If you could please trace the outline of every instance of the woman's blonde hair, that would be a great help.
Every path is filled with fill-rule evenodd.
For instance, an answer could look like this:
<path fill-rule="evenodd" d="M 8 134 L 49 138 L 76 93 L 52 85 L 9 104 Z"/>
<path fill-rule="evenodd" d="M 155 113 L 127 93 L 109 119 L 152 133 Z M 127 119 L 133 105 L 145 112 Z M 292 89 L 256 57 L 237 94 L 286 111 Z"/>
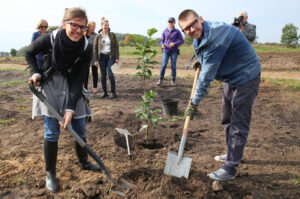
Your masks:
<path fill-rule="evenodd" d="M 63 21 L 67 21 L 75 18 L 79 18 L 87 20 L 86 21 L 86 25 L 88 21 L 88 18 L 86 14 L 86 11 L 84 9 L 77 7 L 73 7 L 75 8 L 66 8 L 65 11 L 63 19 Z"/>
<path fill-rule="evenodd" d="M 92 25 L 96 25 L 97 24 L 93 21 L 89 21 L 87 25 L 88 26 Z"/>
<path fill-rule="evenodd" d="M 45 19 L 41 19 L 38 23 L 36 27 L 36 29 L 39 29 L 41 25 L 41 24 L 45 22 L 47 25 L 48 27 L 48 23 Z"/>
<path fill-rule="evenodd" d="M 102 17 L 101 20 L 101 24 L 102 26 L 104 22 L 110 23 L 109 22 L 107 19 L 104 18 L 106 17 Z"/>

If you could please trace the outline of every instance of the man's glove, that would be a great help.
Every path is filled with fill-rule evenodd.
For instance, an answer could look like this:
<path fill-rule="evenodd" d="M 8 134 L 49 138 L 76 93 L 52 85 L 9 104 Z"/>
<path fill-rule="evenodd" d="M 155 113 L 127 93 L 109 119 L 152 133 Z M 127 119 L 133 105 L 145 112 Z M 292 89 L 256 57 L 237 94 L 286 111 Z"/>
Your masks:
<path fill-rule="evenodd" d="M 200 65 L 199 61 L 195 61 L 194 63 L 193 61 L 192 68 L 196 71 L 199 67 L 201 71 L 201 63 Z"/>
<path fill-rule="evenodd" d="M 191 100 L 187 107 L 185 111 L 185 116 L 186 118 L 189 114 L 191 120 L 193 120 L 193 117 L 196 112 L 197 112 L 197 107 L 199 106 L 192 104 Z"/>

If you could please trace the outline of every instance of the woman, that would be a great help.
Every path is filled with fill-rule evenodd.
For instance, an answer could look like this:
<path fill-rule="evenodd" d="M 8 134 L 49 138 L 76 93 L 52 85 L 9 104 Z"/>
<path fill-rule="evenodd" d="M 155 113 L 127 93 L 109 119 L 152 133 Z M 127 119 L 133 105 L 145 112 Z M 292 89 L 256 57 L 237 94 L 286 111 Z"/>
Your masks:
<path fill-rule="evenodd" d="M 95 39 L 93 49 L 95 61 L 95 65 L 98 67 L 100 65 L 102 87 L 103 91 L 100 97 L 101 98 L 108 96 L 107 91 L 106 81 L 106 77 L 107 73 L 110 81 L 111 89 L 111 94 L 109 98 L 112 99 L 117 97 L 116 95 L 115 82 L 114 75 L 111 69 L 111 67 L 114 63 L 118 63 L 119 61 L 119 47 L 117 39 L 115 34 L 111 32 L 110 33 L 109 22 L 104 18 L 102 18 L 101 27 L 101 28 Z"/>
<path fill-rule="evenodd" d="M 96 35 L 95 31 L 96 23 L 94 21 L 90 21 L 87 26 L 88 26 L 88 29 L 86 33 L 86 37 L 91 45 L 92 46 L 93 46 Z M 91 64 L 90 64 L 92 67 L 93 85 L 93 93 L 95 94 L 97 93 L 98 75 L 98 68 L 99 67 L 95 66 L 95 60 L 93 55 L 92 57 Z M 89 71 L 85 81 L 84 85 L 86 89 L 88 89 L 88 85 Z"/>
<path fill-rule="evenodd" d="M 50 105 L 58 112 L 63 115 L 64 123 L 58 121 L 45 105 L 34 96 L 33 99 L 33 117 L 42 115 L 44 123 L 44 151 L 46 170 L 46 189 L 49 191 L 55 191 L 59 188 L 56 179 L 56 170 L 57 150 L 60 128 L 64 129 L 70 124 L 75 132 L 84 140 L 86 140 L 86 116 L 91 116 L 92 112 L 82 94 L 84 80 L 88 71 L 92 53 L 92 49 L 84 35 L 87 28 L 87 17 L 85 11 L 79 8 L 72 8 L 65 10 L 61 28 L 51 34 L 47 34 L 38 39 L 28 47 L 25 56 L 32 75 L 29 80 L 33 82 L 35 86 L 38 86 L 40 81 L 40 88 L 46 97 Z M 79 144 L 75 142 L 75 149 L 81 168 L 87 170 L 100 170 L 99 166 L 91 164 L 87 159 L 87 153 L 81 148 Z M 45 54 L 44 65 L 40 70 L 34 60 L 36 54 L 41 52 Z"/>
<path fill-rule="evenodd" d="M 38 31 L 33 33 L 31 43 L 33 43 L 37 38 L 46 34 L 47 32 L 48 27 L 48 23 L 45 19 L 41 19 L 38 24 L 37 23 L 36 29 L 38 29 Z M 43 54 L 41 53 L 39 53 L 36 57 L 37 64 L 39 68 L 42 67 L 43 63 Z"/>

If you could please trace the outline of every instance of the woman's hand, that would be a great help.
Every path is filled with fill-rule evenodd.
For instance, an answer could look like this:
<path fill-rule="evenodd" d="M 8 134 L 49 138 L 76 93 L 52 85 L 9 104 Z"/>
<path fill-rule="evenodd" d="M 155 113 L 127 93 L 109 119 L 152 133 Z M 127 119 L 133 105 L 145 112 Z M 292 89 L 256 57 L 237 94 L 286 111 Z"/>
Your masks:
<path fill-rule="evenodd" d="M 118 64 L 119 63 L 119 59 L 116 59 L 115 62 L 116 63 Z"/>
<path fill-rule="evenodd" d="M 39 82 L 40 78 L 41 77 L 36 76 L 32 76 L 29 80 L 29 81 L 33 82 L 33 83 L 35 87 L 39 86 L 40 80 Z"/>
<path fill-rule="evenodd" d="M 96 60 L 95 65 L 97 67 L 99 67 L 99 64 Z"/>
<path fill-rule="evenodd" d="M 66 112 L 63 118 L 65 122 L 66 123 L 59 122 L 60 126 L 62 129 L 66 129 L 67 126 L 71 124 L 71 121 L 74 113 L 71 111 L 66 111 Z"/>
<path fill-rule="evenodd" d="M 175 46 L 175 43 L 171 42 L 169 45 L 170 49 L 171 48 Z"/>

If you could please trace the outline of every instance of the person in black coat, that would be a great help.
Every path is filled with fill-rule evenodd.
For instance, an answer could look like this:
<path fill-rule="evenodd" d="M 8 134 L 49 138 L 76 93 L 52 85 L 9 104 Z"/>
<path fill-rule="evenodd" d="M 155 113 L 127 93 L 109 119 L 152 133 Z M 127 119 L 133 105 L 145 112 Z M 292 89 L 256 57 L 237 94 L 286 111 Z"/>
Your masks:
<path fill-rule="evenodd" d="M 59 113 L 63 116 L 64 123 L 58 121 L 48 108 L 37 97 L 33 96 L 33 117 L 38 116 L 43 116 L 44 126 L 44 152 L 46 168 L 46 189 L 49 191 L 55 191 L 59 188 L 56 179 L 56 166 L 58 142 L 60 128 L 64 129 L 70 124 L 75 132 L 86 142 L 86 117 L 93 114 L 83 94 L 83 84 L 90 65 L 92 53 L 92 48 L 84 34 L 87 28 L 87 17 L 85 11 L 80 8 L 66 9 L 62 23 L 62 27 L 58 30 L 40 37 L 27 48 L 25 56 L 31 72 L 31 76 L 29 80 L 32 81 L 35 86 L 39 86 L 39 88 L 47 98 L 48 103 Z M 82 169 L 100 171 L 100 167 L 91 163 L 87 159 L 87 154 L 76 141 L 75 143 L 75 149 L 80 165 Z M 42 52 L 44 55 L 44 63 L 40 69 L 37 65 L 35 55 Z"/>

